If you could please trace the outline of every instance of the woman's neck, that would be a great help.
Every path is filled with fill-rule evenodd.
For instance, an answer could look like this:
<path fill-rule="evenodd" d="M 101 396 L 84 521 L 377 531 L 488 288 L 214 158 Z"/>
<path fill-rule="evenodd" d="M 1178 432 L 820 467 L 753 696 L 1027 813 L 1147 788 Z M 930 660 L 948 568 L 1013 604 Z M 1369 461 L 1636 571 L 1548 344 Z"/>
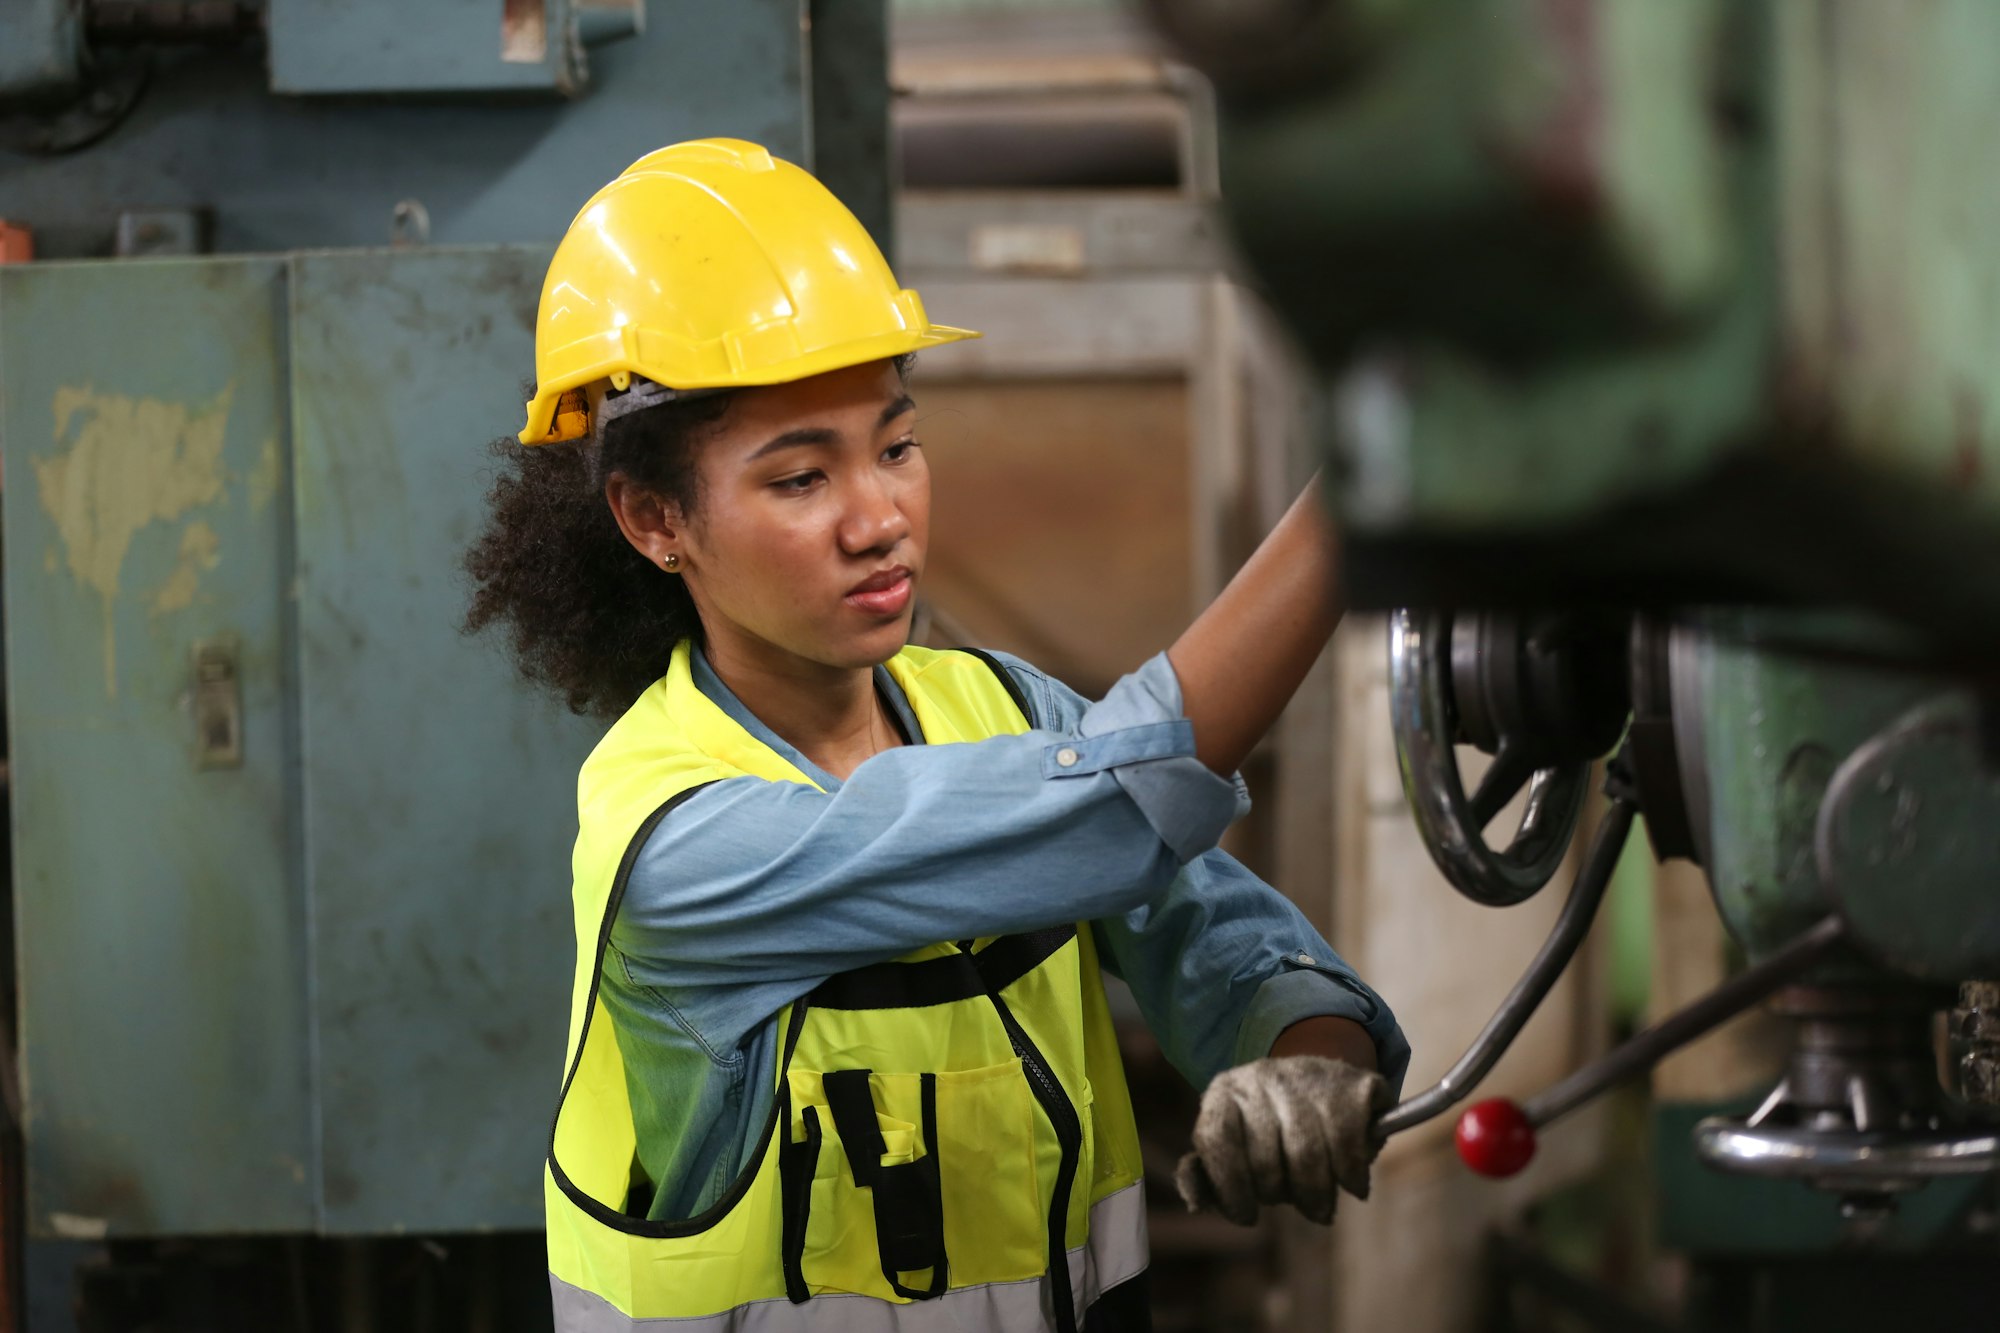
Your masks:
<path fill-rule="evenodd" d="M 877 694 L 872 667 L 833 667 L 789 655 L 777 656 L 743 651 L 732 645 L 712 641 L 705 650 L 709 665 L 724 684 L 751 713 L 823 771 L 844 782 L 861 763 L 874 754 L 902 743 L 895 725 Z"/>

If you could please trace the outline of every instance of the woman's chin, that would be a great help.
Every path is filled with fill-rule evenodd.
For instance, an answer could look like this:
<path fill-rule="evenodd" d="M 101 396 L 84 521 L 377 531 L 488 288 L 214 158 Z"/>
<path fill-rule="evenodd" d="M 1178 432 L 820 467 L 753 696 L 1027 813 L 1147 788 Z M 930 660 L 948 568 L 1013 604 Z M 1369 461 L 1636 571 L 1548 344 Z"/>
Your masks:
<path fill-rule="evenodd" d="M 870 638 L 860 649 L 863 660 L 856 665 L 878 666 L 894 657 L 908 645 L 910 624 L 907 617 L 899 622 L 884 628 L 882 632 Z"/>
<path fill-rule="evenodd" d="M 872 667 L 890 660 L 908 644 L 912 618 L 906 614 L 875 626 L 843 636 L 837 645 L 829 644 L 829 661 L 842 666 L 855 667 Z"/>

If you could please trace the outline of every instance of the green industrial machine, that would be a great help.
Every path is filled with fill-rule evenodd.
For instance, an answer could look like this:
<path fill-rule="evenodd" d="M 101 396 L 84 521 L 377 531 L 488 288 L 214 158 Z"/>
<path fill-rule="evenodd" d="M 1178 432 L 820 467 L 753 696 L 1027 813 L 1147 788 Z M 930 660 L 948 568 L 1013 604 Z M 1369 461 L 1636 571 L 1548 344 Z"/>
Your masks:
<path fill-rule="evenodd" d="M 0 381 L 12 890 L 20 1134 L 25 1222 L 30 1333 L 70 1328 L 72 1266 L 84 1264 L 86 1328 L 344 1326 L 546 1327 L 540 1260 L 541 1163 L 559 1072 L 573 946 L 567 893 L 575 772 L 595 732 L 529 693 L 490 645 L 463 637 L 460 558 L 481 520 L 493 439 L 517 429 L 543 268 L 577 205 L 644 152 L 691 136 L 740 135 L 813 167 L 881 234 L 888 223 L 886 17 L 880 0 L 551 0 L 303 0 L 208 4 L 31 2 L 0 8 L 0 219 L 33 235 L 34 262 L 0 265 Z M 522 1241 L 386 1246 L 370 1238 L 489 1234 Z"/>
<path fill-rule="evenodd" d="M 1907 1216 L 1945 1198 L 1985 1220 L 1949 1240 L 1933 1215 L 1918 1229 L 1984 1275 L 1970 1296 L 1982 1327 L 2000 1305 L 1989 1205 L 1999 1157 L 1992 988 L 2000 964 L 2000 302 L 1999 178 L 1985 166 L 2000 105 L 2000 8 L 1975 0 L 1908 5 L 1861 0 L 1284 0 L 1238 5 L 1151 0 L 1160 29 L 1217 82 L 1224 202 L 1242 248 L 1320 378 L 1323 447 L 1356 604 L 1391 609 L 1393 719 L 1409 802 L 1437 862 L 1460 892 L 1500 907 L 1539 891 L 1566 857 L 1594 760 L 1609 752 L 1609 809 L 1550 942 L 1460 1065 L 1381 1122 L 1393 1134 L 1460 1101 L 1512 1039 L 1582 939 L 1636 811 L 1660 856 L 1698 861 L 1746 966 L 1719 990 L 1519 1108 L 1478 1106 L 1459 1126 L 1468 1159 L 1501 1173 L 1525 1161 L 1534 1130 L 1749 1005 L 1768 999 L 1796 1034 L 1787 1070 L 1761 1104 L 1683 1124 L 1663 1162 L 1665 1194 L 1701 1194 L 1711 1226 L 1679 1224 L 1674 1239 L 1717 1260 L 1849 1244 L 1845 1276 L 1908 1240 Z M 1703 1327 L 1831 1327 L 1805 1281 Z M 1758 1237 L 1724 1219 L 1758 1211 L 1774 1178 L 1809 1208 Z M 1471 743 L 1495 758 L 1476 788 L 1461 784 L 1453 749 Z M 1484 827 L 1525 787 L 1527 815 L 1512 836 L 1489 842 Z M 1923 1309 L 1892 1283 L 1875 1289 L 1878 1313 Z M 1690 1190 L 1672 1163 L 1697 1160 L 1724 1174 Z M 1933 1029 L 1946 1012 L 1955 1035 L 1943 1079 Z"/>

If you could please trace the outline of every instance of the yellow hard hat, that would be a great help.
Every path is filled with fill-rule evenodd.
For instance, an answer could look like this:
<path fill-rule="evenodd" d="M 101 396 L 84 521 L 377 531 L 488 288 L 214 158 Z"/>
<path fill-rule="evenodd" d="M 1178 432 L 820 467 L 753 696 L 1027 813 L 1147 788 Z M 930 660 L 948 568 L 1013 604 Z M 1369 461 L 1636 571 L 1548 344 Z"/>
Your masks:
<path fill-rule="evenodd" d="M 875 243 L 852 213 L 809 173 L 745 141 L 715 138 L 672 145 L 643 157 L 585 203 L 555 252 L 543 286 L 536 332 L 536 392 L 518 439 L 528 445 L 578 438 L 590 430 L 584 389 L 603 380 L 624 391 L 636 376 L 679 391 L 781 383 L 980 335 L 929 323 L 916 291 L 901 288 Z"/>

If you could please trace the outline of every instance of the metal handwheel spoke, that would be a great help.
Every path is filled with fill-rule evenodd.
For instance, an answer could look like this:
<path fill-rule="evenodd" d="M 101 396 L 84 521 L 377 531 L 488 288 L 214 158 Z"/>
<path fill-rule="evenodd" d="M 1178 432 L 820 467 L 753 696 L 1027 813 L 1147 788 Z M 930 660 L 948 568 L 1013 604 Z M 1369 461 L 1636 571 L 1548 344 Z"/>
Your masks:
<path fill-rule="evenodd" d="M 1482 777 L 1469 802 L 1469 809 L 1475 826 L 1483 830 L 1504 807 L 1512 800 L 1535 774 L 1535 766 L 1521 746 L 1503 744 Z"/>

